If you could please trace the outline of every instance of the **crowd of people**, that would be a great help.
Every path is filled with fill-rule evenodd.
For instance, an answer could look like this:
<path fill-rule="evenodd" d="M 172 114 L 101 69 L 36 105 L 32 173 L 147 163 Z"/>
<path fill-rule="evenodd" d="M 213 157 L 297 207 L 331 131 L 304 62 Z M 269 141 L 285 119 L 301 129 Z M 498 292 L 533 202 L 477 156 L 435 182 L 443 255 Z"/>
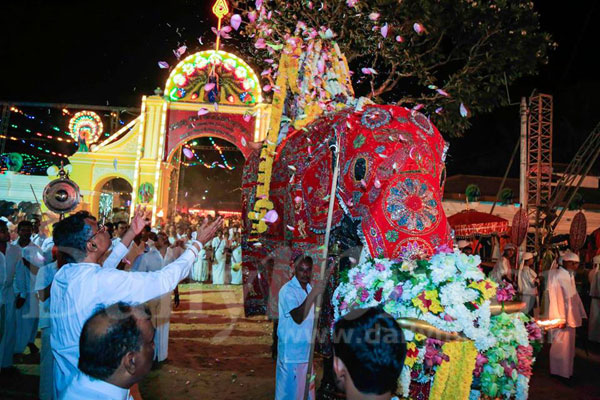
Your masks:
<path fill-rule="evenodd" d="M 35 343 L 36 333 L 41 330 L 40 378 L 40 399 L 128 398 L 130 389 L 148 373 L 153 364 L 164 361 L 168 355 L 169 322 L 173 295 L 175 308 L 179 305 L 178 283 L 185 280 L 218 284 L 242 282 L 241 263 L 241 224 L 239 219 L 216 217 L 198 218 L 180 213 L 172 220 L 160 221 L 153 227 L 144 212 L 138 208 L 130 223 L 124 221 L 102 224 L 87 212 L 78 212 L 54 224 L 51 236 L 43 235 L 40 218 L 23 219 L 16 224 L 15 236 L 10 230 L 11 221 L 0 219 L 0 374 L 16 374 L 12 357 L 28 348 L 31 353 L 40 352 Z M 587 316 L 586 308 L 590 310 L 589 341 L 600 341 L 600 255 L 594 258 L 588 275 L 588 293 L 582 294 L 577 277 L 582 276 L 579 257 L 570 251 L 560 253 L 551 267 L 540 273 L 533 253 L 521 252 L 509 242 L 488 276 L 499 284 L 513 286 L 526 304 L 525 312 L 540 318 L 562 321 L 550 334 L 550 373 L 566 379 L 573 375 L 576 330 Z M 338 321 L 334 329 L 334 368 L 339 388 L 350 398 L 359 398 L 366 393 L 390 397 L 394 393 L 406 350 L 401 330 L 390 316 L 378 309 L 367 309 Z M 316 300 L 324 291 L 327 280 L 311 282 L 313 263 L 311 256 L 302 256 L 295 260 L 293 275 L 278 291 L 277 358 L 275 399 L 302 398 L 307 385 L 310 398 L 314 398 L 314 380 L 306 385 Z M 397 340 L 368 342 L 359 335 L 373 329 L 394 333 Z M 366 355 L 383 349 L 389 356 L 375 362 Z M 466 254 L 474 254 L 469 242 L 459 241 L 456 246 Z M 585 308 L 583 298 L 590 301 L 590 306 Z"/>
<path fill-rule="evenodd" d="M 501 285 L 511 285 L 519 294 L 520 300 L 525 303 L 524 312 L 541 320 L 548 321 L 556 321 L 556 326 L 549 330 L 548 340 L 551 344 L 550 351 L 550 374 L 568 383 L 574 374 L 576 328 L 582 327 L 584 319 L 588 319 L 586 336 L 589 341 L 600 343 L 600 255 L 593 257 L 590 263 L 581 263 L 580 256 L 568 249 L 564 251 L 557 250 L 550 258 L 552 262 L 548 269 L 536 264 L 536 255 L 529 252 L 521 252 L 510 242 L 504 246 L 502 255 L 489 273 L 489 278 Z M 459 241 L 458 246 L 465 254 L 473 254 L 473 247 L 467 241 Z"/>
<path fill-rule="evenodd" d="M 107 309 L 133 307 L 130 313 L 136 324 L 141 311 L 135 305 L 144 303 L 152 328 L 152 355 L 149 362 L 163 362 L 167 357 L 171 297 L 174 292 L 174 306 L 179 306 L 177 284 L 184 280 L 221 284 L 227 283 L 241 284 L 241 233 L 239 224 L 235 219 L 224 220 L 221 216 L 202 218 L 179 217 L 173 224 L 150 226 L 150 221 L 139 208 L 130 224 L 124 221 L 101 224 L 89 213 L 82 211 L 54 224 L 51 237 L 42 233 L 39 216 L 15 221 L 5 218 L 0 219 L 0 366 L 2 375 L 18 374 L 13 364 L 13 356 L 24 352 L 27 346 L 31 354 L 40 352 L 35 344 L 36 332 L 41 331 L 40 383 L 39 395 L 41 399 L 56 399 L 69 392 L 68 398 L 91 398 L 87 396 L 75 396 L 72 388 L 67 391 L 70 382 L 89 383 L 89 377 L 77 377 L 83 370 L 79 350 L 82 330 L 89 317 L 100 316 L 99 305 Z M 104 325 L 91 324 L 89 338 L 94 338 L 94 333 Z M 90 339 L 90 345 L 97 343 Z"/>

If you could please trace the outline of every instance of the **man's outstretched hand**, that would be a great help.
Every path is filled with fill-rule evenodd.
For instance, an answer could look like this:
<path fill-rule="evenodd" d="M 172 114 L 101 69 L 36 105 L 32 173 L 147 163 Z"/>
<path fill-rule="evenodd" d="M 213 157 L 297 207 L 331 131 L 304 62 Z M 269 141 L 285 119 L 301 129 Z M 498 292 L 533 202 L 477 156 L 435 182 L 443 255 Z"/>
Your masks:
<path fill-rule="evenodd" d="M 135 210 L 132 219 L 130 227 L 133 231 L 135 235 L 138 235 L 148 223 L 146 219 L 147 219 L 146 207 L 142 208 L 139 204 Z"/>
<path fill-rule="evenodd" d="M 220 216 L 210 223 L 206 219 L 203 224 L 198 227 L 197 232 L 197 238 L 196 240 L 200 242 L 204 245 L 208 242 L 214 237 L 216 232 L 222 227 L 223 223 L 223 218 Z"/>

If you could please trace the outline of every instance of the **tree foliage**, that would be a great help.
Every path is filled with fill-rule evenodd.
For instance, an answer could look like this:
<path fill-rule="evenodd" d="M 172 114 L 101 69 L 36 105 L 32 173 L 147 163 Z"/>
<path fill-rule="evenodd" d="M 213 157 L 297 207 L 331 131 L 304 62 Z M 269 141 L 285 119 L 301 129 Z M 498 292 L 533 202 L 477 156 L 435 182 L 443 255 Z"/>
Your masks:
<path fill-rule="evenodd" d="M 516 0 L 475 1 L 471 0 L 344 0 L 312 1 L 258 0 L 254 2 L 235 0 L 233 4 L 236 11 L 244 20 L 242 32 L 254 45 L 257 41 L 267 42 L 267 46 L 251 46 L 250 55 L 267 73 L 263 76 L 271 82 L 276 74 L 276 59 L 289 37 L 302 36 L 306 44 L 311 37 L 331 38 L 337 42 L 354 72 L 353 82 L 357 95 L 367 96 L 379 103 L 391 103 L 416 108 L 429 115 L 441 131 L 452 136 L 459 136 L 469 125 L 469 117 L 474 114 L 491 111 L 496 107 L 507 104 L 506 86 L 524 76 L 535 74 L 539 64 L 547 62 L 547 51 L 553 45 L 549 35 L 540 30 L 539 15 L 534 11 L 532 2 Z M 275 64 L 265 63 L 265 59 L 275 59 Z"/>

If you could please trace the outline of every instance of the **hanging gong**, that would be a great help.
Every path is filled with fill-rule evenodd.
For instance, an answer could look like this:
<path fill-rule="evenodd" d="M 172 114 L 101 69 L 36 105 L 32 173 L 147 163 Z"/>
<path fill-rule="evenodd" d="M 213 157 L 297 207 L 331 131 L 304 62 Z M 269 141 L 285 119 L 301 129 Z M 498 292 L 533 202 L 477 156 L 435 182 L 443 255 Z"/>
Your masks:
<path fill-rule="evenodd" d="M 59 214 L 63 214 L 73 210 L 79 203 L 81 199 L 78 184 L 67 178 L 60 178 L 50 182 L 44 189 L 43 194 L 43 200 L 48 209 Z"/>

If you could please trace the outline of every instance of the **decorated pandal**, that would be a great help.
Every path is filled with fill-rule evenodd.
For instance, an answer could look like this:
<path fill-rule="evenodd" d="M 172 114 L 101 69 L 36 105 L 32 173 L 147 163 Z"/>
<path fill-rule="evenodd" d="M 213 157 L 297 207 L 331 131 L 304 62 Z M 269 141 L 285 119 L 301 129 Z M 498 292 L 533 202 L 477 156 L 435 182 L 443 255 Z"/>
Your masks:
<path fill-rule="evenodd" d="M 526 398 L 535 354 L 541 347 L 541 328 L 521 311 L 523 304 L 507 301 L 506 289 L 489 280 L 480 269 L 479 256 L 468 256 L 452 250 L 451 230 L 441 204 L 444 181 L 447 144 L 428 118 L 417 111 L 396 106 L 376 105 L 365 99 L 354 99 L 345 59 L 333 41 L 317 39 L 307 45 L 291 37 L 281 55 L 269 130 L 261 151 L 253 153 L 246 162 L 243 179 L 243 215 L 245 226 L 243 262 L 246 315 L 265 313 L 273 307 L 264 297 L 260 279 L 253 278 L 265 272 L 259 266 L 269 257 L 276 258 L 274 271 L 289 268 L 285 261 L 302 254 L 319 254 L 325 243 L 328 213 L 332 212 L 330 251 L 338 269 L 332 284 L 335 289 L 324 306 L 324 314 L 336 319 L 356 308 L 381 306 L 398 320 L 405 332 L 408 351 L 398 388 L 400 397 L 414 399 Z M 333 210 L 328 207 L 336 157 L 339 157 L 339 177 Z M 271 285 L 279 278 L 273 271 Z"/>

